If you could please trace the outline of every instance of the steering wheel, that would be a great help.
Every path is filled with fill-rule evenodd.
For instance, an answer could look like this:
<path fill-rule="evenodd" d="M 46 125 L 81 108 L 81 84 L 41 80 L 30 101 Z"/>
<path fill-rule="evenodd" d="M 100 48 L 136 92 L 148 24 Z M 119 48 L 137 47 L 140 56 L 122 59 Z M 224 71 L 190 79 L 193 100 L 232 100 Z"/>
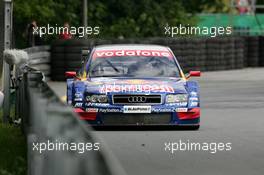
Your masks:
<path fill-rule="evenodd" d="M 99 71 L 95 69 L 97 68 L 97 67 L 101 65 L 105 62 L 109 65 L 110 65 L 110 66 L 114 71 L 119 73 L 120 72 L 109 60 L 105 59 L 102 60 L 104 61 L 101 61 L 95 65 L 91 71 L 93 73 Z"/>
<path fill-rule="evenodd" d="M 163 58 L 158 59 L 155 57 L 154 57 L 150 58 L 150 59 L 146 65 L 148 66 L 149 65 L 153 65 L 154 60 L 155 62 L 155 64 L 159 65 L 160 64 L 167 65 L 165 66 L 170 66 L 170 64 L 162 59 Z"/>

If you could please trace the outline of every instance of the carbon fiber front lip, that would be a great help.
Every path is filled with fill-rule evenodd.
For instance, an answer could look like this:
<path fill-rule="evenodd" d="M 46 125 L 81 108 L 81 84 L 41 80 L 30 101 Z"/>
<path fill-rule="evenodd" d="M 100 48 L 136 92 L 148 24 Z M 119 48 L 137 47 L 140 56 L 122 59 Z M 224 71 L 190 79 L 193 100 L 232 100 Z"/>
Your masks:
<path fill-rule="evenodd" d="M 164 114 L 158 113 L 157 114 L 151 113 L 149 114 L 145 113 L 131 114 L 127 113 L 127 114 L 118 115 L 115 113 L 106 113 L 101 116 L 102 121 L 104 125 L 142 125 L 161 124 L 167 124 L 171 122 L 172 117 L 171 113 L 162 113 Z"/>

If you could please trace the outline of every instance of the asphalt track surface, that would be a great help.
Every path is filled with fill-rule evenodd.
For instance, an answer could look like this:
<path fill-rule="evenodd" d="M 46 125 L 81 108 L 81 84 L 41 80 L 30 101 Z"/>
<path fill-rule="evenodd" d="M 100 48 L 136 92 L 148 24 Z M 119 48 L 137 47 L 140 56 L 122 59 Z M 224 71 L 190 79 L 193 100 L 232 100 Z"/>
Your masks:
<path fill-rule="evenodd" d="M 205 73 L 198 79 L 201 90 L 201 104 L 202 108 L 201 123 L 201 127 L 198 131 L 170 130 L 104 131 L 94 131 L 113 152 L 128 175 L 193 175 L 263 175 L 264 173 L 264 68 L 258 68 L 256 69 L 248 69 L 227 71 L 209 72 Z M 232 150 L 228 151 L 219 151 L 210 153 L 215 151 L 185 151 L 175 150 L 172 154 L 172 151 L 165 150 L 165 143 L 179 143 L 179 141 L 193 143 L 231 143 Z M 65 92 L 65 83 L 49 82 L 53 89 L 62 97 Z"/>

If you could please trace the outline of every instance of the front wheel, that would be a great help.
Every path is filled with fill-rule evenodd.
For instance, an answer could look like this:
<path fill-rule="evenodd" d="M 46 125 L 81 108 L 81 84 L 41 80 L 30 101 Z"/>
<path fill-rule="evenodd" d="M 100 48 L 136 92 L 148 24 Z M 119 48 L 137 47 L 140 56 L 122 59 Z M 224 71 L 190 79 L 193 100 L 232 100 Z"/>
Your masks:
<path fill-rule="evenodd" d="M 193 125 L 195 126 L 191 126 L 191 130 L 199 130 L 200 126 L 201 125 Z"/>
<path fill-rule="evenodd" d="M 199 130 L 200 126 L 201 125 L 187 125 L 185 126 L 180 126 L 181 129 L 186 130 Z"/>

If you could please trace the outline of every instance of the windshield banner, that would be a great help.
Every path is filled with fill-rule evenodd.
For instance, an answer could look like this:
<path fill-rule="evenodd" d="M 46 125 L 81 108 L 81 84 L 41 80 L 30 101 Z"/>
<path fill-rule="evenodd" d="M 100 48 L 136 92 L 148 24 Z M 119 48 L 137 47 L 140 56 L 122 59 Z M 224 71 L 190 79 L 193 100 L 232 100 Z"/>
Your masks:
<path fill-rule="evenodd" d="M 112 57 L 121 56 L 119 57 L 126 56 L 137 56 L 154 57 L 152 56 L 159 57 L 172 57 L 172 54 L 168 51 L 150 50 L 108 50 L 110 51 L 105 50 L 103 51 L 95 51 L 94 55 L 93 53 L 93 58 L 104 57 Z"/>

